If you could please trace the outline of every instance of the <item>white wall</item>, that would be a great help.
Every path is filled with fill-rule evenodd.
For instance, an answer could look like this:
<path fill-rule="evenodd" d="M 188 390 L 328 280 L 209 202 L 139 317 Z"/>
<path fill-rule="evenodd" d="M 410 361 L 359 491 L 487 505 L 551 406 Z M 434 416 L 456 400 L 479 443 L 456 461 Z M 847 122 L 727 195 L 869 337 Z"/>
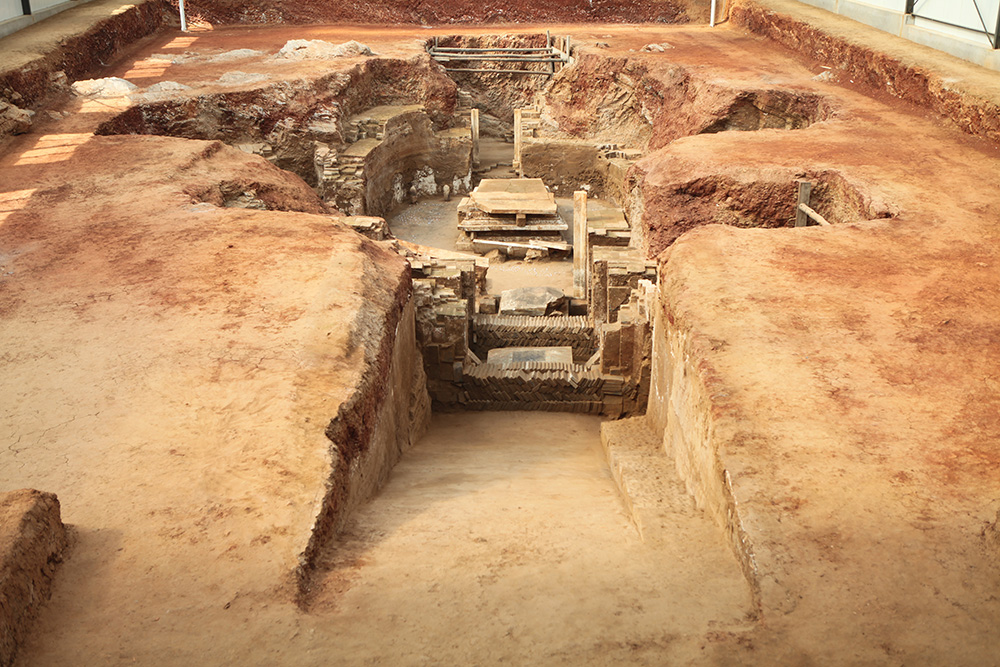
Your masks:
<path fill-rule="evenodd" d="M 68 0 L 31 0 L 32 13 L 38 12 L 63 3 Z"/>
<path fill-rule="evenodd" d="M 884 9 L 897 11 L 901 12 L 905 10 L 905 0 L 863 0 L 864 4 L 870 5 Z"/>
<path fill-rule="evenodd" d="M 818 7 L 904 38 L 945 52 L 994 70 L 1000 70 L 1000 50 L 993 49 L 990 40 L 983 33 L 983 22 L 990 33 L 995 31 L 1000 0 L 978 0 L 982 21 L 972 0 L 917 0 L 914 9 L 915 15 L 931 17 L 927 19 L 905 15 L 906 0 L 798 0 L 804 4 Z M 949 26 L 937 21 L 942 21 L 964 27 Z"/>
<path fill-rule="evenodd" d="M 982 14 L 982 21 L 977 13 L 975 3 L 971 0 L 917 0 L 914 9 L 916 15 L 959 25 L 969 29 L 981 31 L 985 21 L 986 29 L 992 33 L 996 27 L 998 7 L 1000 7 L 1000 0 L 977 0 L 979 9 Z"/>
<path fill-rule="evenodd" d="M 0 21 L 3 21 L 22 16 L 22 9 L 21 0 L 0 0 Z"/>

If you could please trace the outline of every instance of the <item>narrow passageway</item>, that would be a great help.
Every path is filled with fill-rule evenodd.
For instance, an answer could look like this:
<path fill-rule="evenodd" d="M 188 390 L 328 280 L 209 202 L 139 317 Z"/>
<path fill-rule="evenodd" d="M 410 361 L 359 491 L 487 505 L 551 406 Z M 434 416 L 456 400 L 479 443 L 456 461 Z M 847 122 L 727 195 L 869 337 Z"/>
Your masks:
<path fill-rule="evenodd" d="M 319 624 L 339 629 L 338 656 L 364 656 L 385 664 L 470 664 L 474 662 L 526 664 L 608 664 L 620 660 L 641 664 L 646 656 L 663 665 L 665 655 L 687 660 L 699 656 L 708 630 L 740 628 L 749 609 L 749 591 L 720 530 L 698 512 L 683 512 L 666 544 L 653 548 L 642 543 L 616 491 L 601 449 L 598 418 L 561 413 L 436 413 L 429 434 L 402 458 L 382 492 L 357 513 L 331 553 L 309 611 Z"/>

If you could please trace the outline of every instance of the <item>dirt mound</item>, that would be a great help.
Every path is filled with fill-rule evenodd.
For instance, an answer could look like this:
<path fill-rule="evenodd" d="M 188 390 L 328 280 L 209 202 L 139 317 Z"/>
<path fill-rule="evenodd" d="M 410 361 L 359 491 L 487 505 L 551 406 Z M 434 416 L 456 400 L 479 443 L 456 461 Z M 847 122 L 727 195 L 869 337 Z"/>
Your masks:
<path fill-rule="evenodd" d="M 59 502 L 55 495 L 31 489 L 21 489 L 0 494 L 0 603 L 0 665 L 12 664 L 20 646 L 44 601 L 48 599 L 53 576 L 67 542 L 66 530 L 61 521 Z"/>

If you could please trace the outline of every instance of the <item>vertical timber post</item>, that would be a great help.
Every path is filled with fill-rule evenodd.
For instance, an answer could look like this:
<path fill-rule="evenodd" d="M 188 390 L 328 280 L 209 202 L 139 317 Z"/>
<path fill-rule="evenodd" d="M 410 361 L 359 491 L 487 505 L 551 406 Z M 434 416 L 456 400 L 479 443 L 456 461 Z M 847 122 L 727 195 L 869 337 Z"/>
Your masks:
<path fill-rule="evenodd" d="M 551 62 L 549 63 L 550 73 L 550 78 L 555 74 L 556 70 L 555 58 L 556 50 L 554 42 L 548 29 L 546 32 L 546 48 L 547 50 L 546 55 L 550 58 Z"/>
<path fill-rule="evenodd" d="M 472 159 L 473 166 L 475 167 L 479 165 L 480 142 L 480 127 L 479 108 L 471 108 L 471 121 Z"/>
<path fill-rule="evenodd" d="M 514 150 L 513 167 L 519 178 L 522 174 L 521 163 L 522 137 L 522 109 L 514 109 Z"/>
<path fill-rule="evenodd" d="M 588 196 L 586 191 L 575 191 L 573 196 L 574 210 L 573 216 L 574 226 L 573 238 L 574 242 L 574 265 L 573 269 L 574 285 L 574 293 L 576 298 L 587 298 L 588 294 L 587 280 L 588 276 L 589 248 L 589 233 L 587 215 L 587 202 Z"/>
<path fill-rule="evenodd" d="M 799 208 L 798 204 L 804 204 L 809 205 L 811 196 L 812 182 L 804 179 L 797 180 L 798 188 L 798 198 L 796 208 L 795 227 L 803 227 L 808 225 L 808 217 L 806 213 Z"/>

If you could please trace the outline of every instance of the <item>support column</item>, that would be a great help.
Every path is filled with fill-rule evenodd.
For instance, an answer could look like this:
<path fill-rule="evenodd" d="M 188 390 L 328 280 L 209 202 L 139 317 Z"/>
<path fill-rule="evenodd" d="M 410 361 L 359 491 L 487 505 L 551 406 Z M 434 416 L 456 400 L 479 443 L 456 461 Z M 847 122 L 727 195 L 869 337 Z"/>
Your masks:
<path fill-rule="evenodd" d="M 471 128 L 472 150 L 472 162 L 474 167 L 479 165 L 480 143 L 480 127 L 479 108 L 471 108 Z"/>
<path fill-rule="evenodd" d="M 587 217 L 587 191 L 575 191 L 573 196 L 574 210 L 573 218 L 574 224 L 574 267 L 573 271 L 574 285 L 574 297 L 587 299 L 588 295 L 588 287 L 587 283 L 589 256 L 589 233 Z"/>
<path fill-rule="evenodd" d="M 514 137 L 514 149 L 513 168 L 519 177 L 522 175 L 521 164 L 522 130 L 522 109 L 514 109 L 514 127 L 513 131 Z"/>

